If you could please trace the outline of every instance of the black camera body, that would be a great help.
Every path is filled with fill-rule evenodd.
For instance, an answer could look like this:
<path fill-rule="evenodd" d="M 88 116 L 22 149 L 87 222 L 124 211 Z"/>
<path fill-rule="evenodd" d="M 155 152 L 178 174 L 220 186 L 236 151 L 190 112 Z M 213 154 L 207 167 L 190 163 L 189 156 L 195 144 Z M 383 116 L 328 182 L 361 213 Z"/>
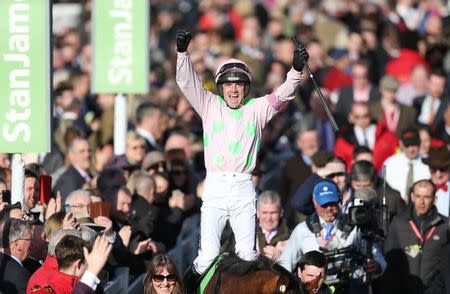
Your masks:
<path fill-rule="evenodd" d="M 350 207 L 348 213 L 349 224 L 356 226 L 363 231 L 376 231 L 378 228 L 378 222 L 377 218 L 378 218 L 376 209 L 371 203 L 365 203 L 363 200 L 355 198 L 353 204 L 354 205 Z"/>

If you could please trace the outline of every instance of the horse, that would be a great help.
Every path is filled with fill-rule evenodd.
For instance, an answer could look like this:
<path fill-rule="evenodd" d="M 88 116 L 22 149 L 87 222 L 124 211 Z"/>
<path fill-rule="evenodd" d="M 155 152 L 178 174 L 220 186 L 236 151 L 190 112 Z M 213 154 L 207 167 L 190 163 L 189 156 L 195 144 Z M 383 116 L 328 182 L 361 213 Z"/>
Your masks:
<path fill-rule="evenodd" d="M 226 294 L 230 293 L 239 294 L 275 294 L 295 294 L 300 293 L 300 282 L 295 276 L 280 265 L 267 258 L 260 256 L 257 260 L 251 261 L 245 261 L 232 254 L 223 255 L 221 260 L 217 264 L 216 271 L 215 271 L 202 294 Z"/>

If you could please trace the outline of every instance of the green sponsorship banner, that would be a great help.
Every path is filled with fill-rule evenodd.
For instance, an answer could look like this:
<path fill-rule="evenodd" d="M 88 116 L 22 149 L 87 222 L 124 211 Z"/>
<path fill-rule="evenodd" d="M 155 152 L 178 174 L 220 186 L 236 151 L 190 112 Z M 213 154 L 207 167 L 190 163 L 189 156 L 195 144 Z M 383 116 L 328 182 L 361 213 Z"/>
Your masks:
<path fill-rule="evenodd" d="M 144 94 L 148 92 L 148 72 L 149 68 L 148 55 L 148 43 L 149 9 L 148 0 L 95 0 L 93 8 L 93 28 L 92 32 L 93 54 L 93 62 L 92 89 L 92 93 L 103 93 Z"/>
<path fill-rule="evenodd" d="M 50 67 L 50 44 L 51 36 L 50 29 L 51 17 L 49 0 L 0 0 L 0 79 L 1 83 L 0 90 L 0 152 L 5 153 L 40 152 L 50 152 L 51 90 Z"/>

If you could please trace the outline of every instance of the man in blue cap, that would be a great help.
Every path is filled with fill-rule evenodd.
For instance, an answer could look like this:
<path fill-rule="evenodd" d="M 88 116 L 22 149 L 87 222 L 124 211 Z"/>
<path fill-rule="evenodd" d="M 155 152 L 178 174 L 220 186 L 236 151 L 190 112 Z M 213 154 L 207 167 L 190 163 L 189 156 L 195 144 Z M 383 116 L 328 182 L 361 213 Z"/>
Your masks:
<path fill-rule="evenodd" d="M 333 181 L 326 179 L 322 179 L 315 184 L 313 190 L 313 203 L 315 212 L 304 221 L 298 224 L 293 231 L 278 262 L 289 271 L 293 270 L 304 253 L 314 250 L 319 250 L 325 252 L 348 247 L 353 245 L 361 253 L 367 256 L 365 240 L 362 239 L 359 230 L 348 223 L 347 217 L 341 213 L 339 208 L 340 194 L 339 189 Z M 367 260 L 365 265 L 366 273 L 374 277 L 380 276 L 386 267 L 386 263 L 380 249 L 377 245 L 373 245 L 371 251 L 373 258 Z M 361 268 L 353 273 L 352 278 L 361 282 L 364 272 Z"/>

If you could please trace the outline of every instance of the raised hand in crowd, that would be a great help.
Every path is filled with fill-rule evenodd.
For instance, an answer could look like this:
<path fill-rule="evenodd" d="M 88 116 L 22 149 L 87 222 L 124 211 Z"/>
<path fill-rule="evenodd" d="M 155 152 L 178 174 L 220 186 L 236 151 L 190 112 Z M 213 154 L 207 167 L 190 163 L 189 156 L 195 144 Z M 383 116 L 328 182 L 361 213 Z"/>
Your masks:
<path fill-rule="evenodd" d="M 0 201 L 0 212 L 2 210 L 9 205 L 7 202 Z"/>
<path fill-rule="evenodd" d="M 44 216 L 45 214 L 45 220 L 49 219 L 53 214 L 61 210 L 62 204 L 61 205 L 62 200 L 61 199 L 61 195 L 59 191 L 58 191 L 55 198 L 51 198 L 46 206 L 43 207 L 45 207 L 45 211 Z"/>
<path fill-rule="evenodd" d="M 146 252 L 151 252 L 155 254 L 158 252 L 157 246 L 151 238 L 142 241 L 138 241 L 138 237 L 137 237 L 131 241 L 130 246 L 130 250 L 133 254 L 138 255 L 142 254 Z"/>
<path fill-rule="evenodd" d="M 80 225 L 78 221 L 74 216 L 72 212 L 68 213 L 64 216 L 62 228 L 65 229 L 80 229 Z"/>
<path fill-rule="evenodd" d="M 185 194 L 179 190 L 175 190 L 171 192 L 173 193 L 169 199 L 169 207 L 174 208 L 178 208 L 182 210 L 182 211 L 186 211 L 190 209 L 194 206 L 195 202 L 195 196 L 190 194 Z"/>
<path fill-rule="evenodd" d="M 105 227 L 105 229 L 103 232 L 103 234 L 107 236 L 111 235 L 113 231 L 112 226 L 113 228 L 113 224 L 112 221 L 107 217 L 103 216 L 99 216 L 94 219 L 94 221 L 95 223 L 101 226 Z M 131 233 L 131 230 L 130 231 Z"/>
<path fill-rule="evenodd" d="M 91 272 L 97 276 L 100 272 L 105 264 L 110 253 L 112 249 L 112 245 L 108 241 L 105 235 L 102 235 L 95 238 L 92 250 L 91 249 L 90 253 L 86 247 L 83 248 L 84 254 L 85 259 L 87 263 L 87 271 Z"/>
<path fill-rule="evenodd" d="M 119 231 L 118 233 L 125 247 L 129 247 L 128 246 L 130 243 L 131 231 L 131 227 L 129 226 L 123 226 Z"/>

